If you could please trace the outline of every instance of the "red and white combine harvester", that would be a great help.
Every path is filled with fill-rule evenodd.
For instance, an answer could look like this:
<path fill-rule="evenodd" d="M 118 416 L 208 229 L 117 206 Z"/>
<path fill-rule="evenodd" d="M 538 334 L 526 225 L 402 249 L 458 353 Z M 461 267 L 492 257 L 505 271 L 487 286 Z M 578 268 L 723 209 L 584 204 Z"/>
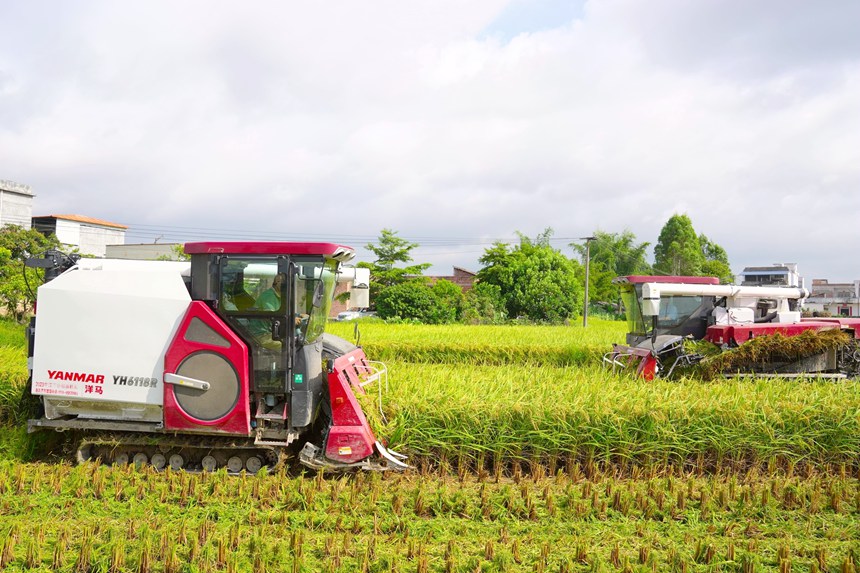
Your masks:
<path fill-rule="evenodd" d="M 108 463 L 150 464 L 159 469 L 254 471 L 277 464 L 289 450 L 298 450 L 299 462 L 314 469 L 405 469 L 404 457 L 386 449 L 375 436 L 356 397 L 367 383 L 381 384 L 385 366 L 368 361 L 363 351 L 345 340 L 324 334 L 337 280 L 354 280 L 357 270 L 340 266 L 354 257 L 352 248 L 328 243 L 238 242 L 197 242 L 184 245 L 191 262 L 143 261 L 71 258 L 57 252 L 28 261 L 28 266 L 45 268 L 46 282 L 38 289 L 37 312 L 29 332 L 32 394 L 40 396 L 45 415 L 29 421 L 29 428 L 81 432 L 78 460 L 99 459 Z"/>
<path fill-rule="evenodd" d="M 790 337 L 809 332 L 840 330 L 846 333 L 848 342 L 808 356 L 755 364 L 751 372 L 760 375 L 777 375 L 785 377 L 812 375 L 837 378 L 857 376 L 860 372 L 860 318 L 801 318 L 801 301 L 809 295 L 804 288 L 775 286 L 745 286 L 722 284 L 714 277 L 660 276 L 628 276 L 616 278 L 614 282 L 619 285 L 629 328 L 625 345 L 614 345 L 613 350 L 604 357 L 604 363 L 613 367 L 632 369 L 647 380 L 657 376 L 670 376 L 702 360 L 705 355 L 685 349 L 685 341 L 700 340 L 713 344 L 715 350 L 732 350 L 758 338 L 776 335 Z"/>

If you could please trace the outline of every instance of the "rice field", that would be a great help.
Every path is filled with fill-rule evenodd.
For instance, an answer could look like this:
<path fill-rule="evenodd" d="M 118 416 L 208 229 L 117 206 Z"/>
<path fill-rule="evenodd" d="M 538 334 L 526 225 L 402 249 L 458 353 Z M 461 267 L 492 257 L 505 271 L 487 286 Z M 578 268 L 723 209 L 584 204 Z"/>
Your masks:
<path fill-rule="evenodd" d="M 664 467 L 671 465 L 713 471 L 723 466 L 744 467 L 754 464 L 793 466 L 800 464 L 857 466 L 860 449 L 860 383 L 854 381 L 721 379 L 707 382 L 699 379 L 642 381 L 602 368 L 600 359 L 613 343 L 624 340 L 625 323 L 593 320 L 587 330 L 578 325 L 553 327 L 517 326 L 427 326 L 360 323 L 361 342 L 369 356 L 388 362 L 390 384 L 383 406 L 390 423 L 384 430 L 394 448 L 407 452 L 419 463 L 458 462 L 510 473 L 512 465 L 537 463 L 553 467 L 577 462 L 609 464 L 626 471 L 635 466 Z M 331 330 L 349 340 L 353 335 L 354 323 L 334 323 Z"/>
<path fill-rule="evenodd" d="M 390 372 L 382 406 L 389 422 L 382 429 L 392 447 L 409 455 L 416 469 L 402 474 L 321 475 L 287 467 L 256 475 L 197 474 L 41 460 L 47 448 L 21 431 L 17 402 L 26 373 L 22 336 L 0 334 L 0 349 L 0 401 L 6 427 L 0 442 L 0 570 L 159 572 L 254 571 L 433 572 L 858 571 L 860 561 L 860 387 L 857 382 L 722 379 L 641 382 L 601 369 L 599 357 L 624 336 L 624 323 L 594 321 L 586 331 L 576 324 L 568 327 L 361 325 L 361 341 L 371 359 L 384 359 Z M 349 340 L 355 325 L 341 322 L 329 329 Z"/>
<path fill-rule="evenodd" d="M 534 326 L 512 325 L 490 326 L 446 325 L 391 325 L 374 321 L 359 321 L 360 341 L 369 357 L 386 362 L 415 362 L 437 364 L 499 365 L 512 364 L 516 365 L 531 364 L 560 367 L 595 363 L 610 350 L 613 342 L 624 342 L 626 322 L 591 320 L 588 330 L 577 326 Z M 356 322 L 334 322 L 329 324 L 327 331 L 346 339 L 354 340 Z"/>
<path fill-rule="evenodd" d="M 717 382 L 655 380 L 647 383 L 612 374 L 598 367 L 483 366 L 394 363 L 390 368 L 391 388 L 386 405 L 392 424 L 386 431 L 396 447 L 417 458 L 464 457 L 489 463 L 538 460 L 543 463 L 600 462 L 618 466 L 635 465 L 703 464 L 712 470 L 718 464 L 743 466 L 752 463 L 857 464 L 860 447 L 860 386 L 857 382 L 724 380 Z"/>
<path fill-rule="evenodd" d="M 63 464 L 16 464 L 0 463 L 0 568 L 8 570 L 176 572 L 239 571 L 531 572 L 614 571 L 856 571 L 860 550 L 860 485 L 855 477 L 835 475 L 741 475 L 644 477 L 632 480 L 597 474 L 588 480 L 579 472 L 498 481 L 477 476 L 460 479 L 418 474 L 360 474 L 337 477 L 284 474 L 231 477 L 222 472 L 211 474 L 164 473 L 91 464 L 73 467 Z"/>

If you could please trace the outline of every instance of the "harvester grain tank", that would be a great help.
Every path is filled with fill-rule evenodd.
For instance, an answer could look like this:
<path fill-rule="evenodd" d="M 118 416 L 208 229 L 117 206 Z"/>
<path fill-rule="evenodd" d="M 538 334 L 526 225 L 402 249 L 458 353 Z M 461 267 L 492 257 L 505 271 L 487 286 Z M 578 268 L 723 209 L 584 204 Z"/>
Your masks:
<path fill-rule="evenodd" d="M 800 305 L 808 293 L 804 288 L 775 286 L 746 286 L 723 284 L 713 277 L 663 276 L 619 276 L 614 282 L 619 285 L 627 317 L 628 329 L 626 345 L 613 345 L 613 351 L 604 356 L 604 363 L 613 367 L 632 369 L 647 380 L 659 375 L 669 376 L 706 358 L 702 353 L 688 351 L 686 341 L 703 341 L 722 351 L 736 349 L 752 340 L 775 336 L 792 337 L 807 333 L 822 333 L 836 330 L 845 333 L 845 343 L 812 354 L 750 365 L 750 371 L 758 375 L 798 376 L 809 374 L 831 377 L 856 376 L 860 371 L 860 318 L 802 318 Z"/>
<path fill-rule="evenodd" d="M 190 262 L 71 259 L 55 253 L 27 264 L 45 268 L 47 281 L 38 290 L 37 312 L 30 329 L 31 392 L 41 398 L 45 415 L 29 421 L 29 430 L 80 431 L 84 437 L 78 451 L 79 459 L 99 459 L 111 463 L 151 464 L 157 468 L 251 471 L 278 463 L 289 451 L 308 467 L 332 469 L 402 469 L 407 467 L 401 455 L 388 450 L 376 437 L 356 396 L 386 373 L 384 365 L 368 360 L 361 348 L 324 332 L 337 280 L 346 276 L 341 265 L 355 256 L 352 248 L 327 243 L 241 242 L 197 242 L 184 245 Z"/>

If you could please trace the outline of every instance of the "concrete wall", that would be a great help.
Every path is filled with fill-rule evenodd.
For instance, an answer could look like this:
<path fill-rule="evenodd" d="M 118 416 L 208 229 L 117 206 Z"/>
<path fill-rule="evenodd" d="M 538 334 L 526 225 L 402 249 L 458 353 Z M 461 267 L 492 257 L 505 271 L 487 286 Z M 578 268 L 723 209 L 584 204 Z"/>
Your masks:
<path fill-rule="evenodd" d="M 107 245 L 106 250 L 106 258 L 119 259 L 144 260 L 158 260 L 163 257 L 173 258 L 174 254 L 174 247 L 178 244 L 172 243 L 162 243 L 160 244 L 117 244 Z"/>
<path fill-rule="evenodd" d="M 81 225 L 80 232 L 81 238 L 81 242 L 80 246 L 81 252 L 89 253 L 99 257 L 104 257 L 106 253 L 106 246 L 110 244 L 123 244 L 125 237 L 125 230 L 115 229 L 85 225 Z"/>
<path fill-rule="evenodd" d="M 104 258 L 106 254 L 106 246 L 110 244 L 123 244 L 126 230 L 99 226 L 61 219 L 57 219 L 55 231 L 57 238 L 61 243 L 78 247 L 80 253 Z"/>
<path fill-rule="evenodd" d="M 10 224 L 18 225 L 26 229 L 31 229 L 32 205 L 34 194 L 29 186 L 5 180 L 0 180 L 0 227 Z"/>

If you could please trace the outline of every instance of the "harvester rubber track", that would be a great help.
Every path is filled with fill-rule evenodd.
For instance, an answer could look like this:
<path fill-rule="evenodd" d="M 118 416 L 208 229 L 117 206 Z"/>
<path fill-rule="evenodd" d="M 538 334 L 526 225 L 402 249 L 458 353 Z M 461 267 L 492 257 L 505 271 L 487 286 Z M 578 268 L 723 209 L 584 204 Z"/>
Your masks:
<path fill-rule="evenodd" d="M 123 432 L 110 432 L 87 437 L 80 442 L 76 454 L 78 463 L 100 460 L 103 464 L 114 465 L 134 464 L 138 466 L 151 466 L 159 471 L 169 467 L 175 471 L 182 470 L 190 472 L 213 471 L 223 468 L 229 473 L 237 474 L 243 471 L 253 474 L 265 467 L 273 469 L 282 464 L 287 457 L 283 447 L 255 445 L 253 439 L 203 436 L 161 436 L 157 437 Z"/>

